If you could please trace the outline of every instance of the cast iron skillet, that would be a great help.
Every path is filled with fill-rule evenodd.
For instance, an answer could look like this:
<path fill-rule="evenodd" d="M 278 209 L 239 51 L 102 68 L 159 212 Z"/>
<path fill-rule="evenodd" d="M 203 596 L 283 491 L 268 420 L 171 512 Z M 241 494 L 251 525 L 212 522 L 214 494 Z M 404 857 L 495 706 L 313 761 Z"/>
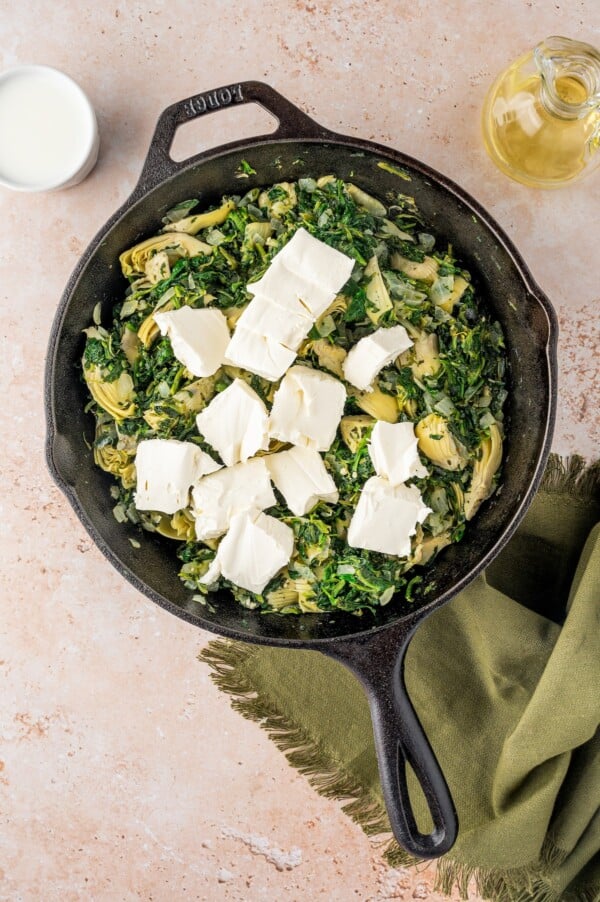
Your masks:
<path fill-rule="evenodd" d="M 236 639 L 291 648 L 316 649 L 344 663 L 361 681 L 369 698 L 383 791 L 393 831 L 400 844 L 419 857 L 432 858 L 446 853 L 454 843 L 458 827 L 454 806 L 445 780 L 407 694 L 403 677 L 403 660 L 412 634 L 423 620 L 462 590 L 501 550 L 521 520 L 538 486 L 550 446 L 556 399 L 556 316 L 512 243 L 491 217 L 455 184 L 418 161 L 374 143 L 336 134 L 322 127 L 267 85 L 251 81 L 200 94 L 168 107 L 160 117 L 140 179 L 132 195 L 97 234 L 81 258 L 64 292 L 51 333 L 46 366 L 47 460 L 52 475 L 100 550 L 124 577 L 153 601 L 194 625 Z M 253 186 L 330 173 L 354 181 L 368 192 L 385 199 L 388 192 L 413 194 L 428 226 L 451 243 L 489 301 L 506 334 L 509 359 L 508 431 L 501 489 L 478 513 L 461 543 L 443 550 L 429 574 L 435 588 L 419 607 L 399 597 L 372 616 L 355 617 L 344 613 L 284 617 L 258 614 L 241 608 L 226 592 L 215 593 L 211 608 L 197 604 L 179 580 L 172 542 L 152 534 L 143 534 L 141 548 L 135 550 L 128 540 L 134 529 L 117 523 L 112 515 L 108 476 L 96 467 L 83 438 L 93 436 L 92 419 L 83 412 L 87 398 L 77 369 L 83 348 L 82 330 L 90 323 L 94 305 L 101 300 L 104 321 L 125 287 L 118 265 L 119 252 L 158 230 L 164 212 L 176 202 L 193 196 L 213 204 L 225 193 L 240 194 Z M 278 129 L 271 135 L 234 142 L 175 164 L 168 154 L 178 125 L 209 112 L 254 101 L 278 119 Z M 433 832 L 422 833 L 416 823 L 407 788 L 407 761 L 416 773 L 431 812 Z M 257 172 L 242 182 L 235 176 L 242 158 L 248 160 Z M 403 168 L 405 179 L 377 167 L 381 161 Z"/>

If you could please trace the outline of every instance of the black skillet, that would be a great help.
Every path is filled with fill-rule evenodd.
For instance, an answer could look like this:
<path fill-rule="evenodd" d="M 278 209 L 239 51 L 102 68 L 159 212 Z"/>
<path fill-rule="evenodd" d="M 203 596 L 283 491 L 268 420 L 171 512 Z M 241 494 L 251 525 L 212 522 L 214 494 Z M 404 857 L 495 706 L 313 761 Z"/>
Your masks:
<path fill-rule="evenodd" d="M 316 649 L 345 664 L 361 680 L 369 700 L 384 796 L 393 832 L 401 845 L 417 856 L 433 859 L 452 848 L 458 827 L 454 805 L 445 780 L 407 694 L 403 677 L 403 661 L 411 636 L 422 621 L 461 591 L 500 551 L 521 521 L 539 483 L 549 451 L 556 404 L 556 316 L 510 240 L 481 206 L 447 178 L 406 155 L 368 141 L 339 135 L 321 127 L 265 83 L 245 82 L 200 94 L 169 107 L 161 114 L 139 182 L 131 196 L 98 233 L 81 258 L 64 292 L 51 333 L 46 366 L 47 458 L 50 471 L 96 544 L 118 571 L 140 591 L 171 612 L 197 626 L 239 640 L 300 649 Z M 443 551 L 428 574 L 434 590 L 419 605 L 398 597 L 373 616 L 354 617 L 343 613 L 290 617 L 263 615 L 240 608 L 226 592 L 215 593 L 211 608 L 197 604 L 179 580 L 172 542 L 117 523 L 112 515 L 108 476 L 96 467 L 83 437 L 92 438 L 93 424 L 84 411 L 87 398 L 77 369 L 83 346 L 82 330 L 89 325 L 95 303 L 101 300 L 104 322 L 125 288 L 118 264 L 119 252 L 158 230 L 165 211 L 180 200 L 199 196 L 205 204 L 216 203 L 223 194 L 241 194 L 253 186 L 331 173 L 354 182 L 385 201 L 391 191 L 414 195 L 425 221 L 441 238 L 450 240 L 502 325 L 507 339 L 510 384 L 505 460 L 500 491 L 478 513 L 461 543 Z M 247 103 L 258 103 L 280 122 L 273 135 L 233 142 L 176 164 L 168 154 L 178 126 L 206 113 Z M 407 788 L 407 761 L 417 775 L 431 812 L 433 831 L 425 834 L 417 827 Z M 238 178 L 240 161 L 245 158 L 257 172 L 243 181 Z M 400 169 L 400 175 L 381 169 L 380 161 Z M 142 544 L 134 549 L 127 538 L 134 535 Z"/>

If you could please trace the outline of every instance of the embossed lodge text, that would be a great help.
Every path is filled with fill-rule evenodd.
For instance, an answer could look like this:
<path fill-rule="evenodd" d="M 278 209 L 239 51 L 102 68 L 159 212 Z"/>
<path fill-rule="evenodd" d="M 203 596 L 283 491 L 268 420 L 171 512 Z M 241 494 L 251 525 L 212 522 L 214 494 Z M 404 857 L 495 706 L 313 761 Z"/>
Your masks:
<path fill-rule="evenodd" d="M 237 84 L 231 86 L 220 88 L 197 96 L 189 99 L 185 104 L 186 112 L 190 115 L 198 115 L 227 106 L 233 103 L 238 103 L 243 101 L 243 97 L 241 84 Z"/>

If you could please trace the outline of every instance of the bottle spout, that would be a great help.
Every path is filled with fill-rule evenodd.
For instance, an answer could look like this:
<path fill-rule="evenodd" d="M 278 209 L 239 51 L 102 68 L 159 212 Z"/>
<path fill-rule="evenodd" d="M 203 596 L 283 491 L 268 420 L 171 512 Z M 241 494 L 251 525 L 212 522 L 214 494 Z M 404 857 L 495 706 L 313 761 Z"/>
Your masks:
<path fill-rule="evenodd" d="M 560 36 L 552 36 L 539 43 L 534 50 L 534 58 L 542 80 L 542 99 L 549 112 L 562 118 L 574 119 L 586 116 L 594 109 L 600 109 L 600 52 L 591 45 Z"/>

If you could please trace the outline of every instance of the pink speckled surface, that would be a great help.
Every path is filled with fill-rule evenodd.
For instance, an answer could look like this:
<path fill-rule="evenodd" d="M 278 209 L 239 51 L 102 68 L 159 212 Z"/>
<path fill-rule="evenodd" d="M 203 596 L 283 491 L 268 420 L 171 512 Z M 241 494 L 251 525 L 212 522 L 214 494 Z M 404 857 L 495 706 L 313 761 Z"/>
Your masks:
<path fill-rule="evenodd" d="M 102 142 L 99 165 L 82 186 L 50 196 L 0 193 L 2 248 L 0 257 L 2 494 L 0 502 L 2 719 L 0 726 L 0 900 L 173 900 L 436 899 L 431 867 L 417 874 L 385 868 L 377 848 L 340 811 L 337 803 L 322 799 L 295 773 L 261 730 L 234 713 L 195 657 L 209 638 L 153 605 L 123 581 L 99 554 L 47 474 L 43 457 L 43 359 L 52 317 L 68 275 L 88 241 L 134 186 L 158 114 L 167 104 L 199 91 L 249 78 L 265 79 L 329 128 L 398 146 L 448 174 L 476 196 L 508 231 L 556 307 L 560 320 L 561 399 L 554 449 L 596 456 L 600 438 L 598 414 L 598 278 L 597 274 L 599 177 L 557 193 L 538 193 L 508 181 L 487 161 L 479 136 L 479 110 L 488 83 L 506 63 L 545 36 L 559 32 L 600 45 L 600 9 L 596 0 L 551 3 L 399 0 L 276 3 L 256 0 L 99 4 L 0 0 L 0 68 L 31 62 L 52 64 L 79 80 L 97 109 Z M 216 144 L 266 120 L 246 111 L 207 119 L 177 141 L 180 156 L 205 142 Z"/>

